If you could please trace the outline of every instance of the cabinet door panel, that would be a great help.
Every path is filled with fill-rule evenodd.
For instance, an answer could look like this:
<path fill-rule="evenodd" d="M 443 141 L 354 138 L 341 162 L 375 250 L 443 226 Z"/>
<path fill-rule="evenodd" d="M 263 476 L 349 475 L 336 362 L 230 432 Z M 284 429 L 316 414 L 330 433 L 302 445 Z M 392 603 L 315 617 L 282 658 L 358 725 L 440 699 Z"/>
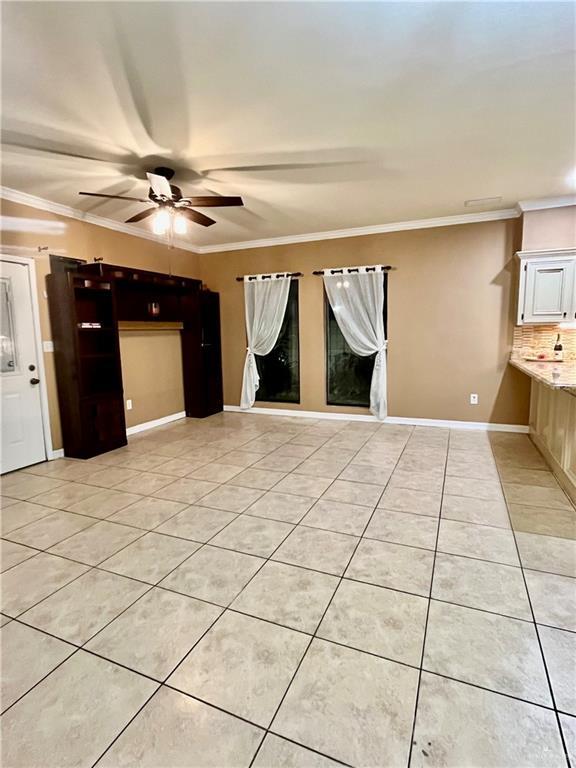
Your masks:
<path fill-rule="evenodd" d="M 524 310 L 524 322 L 557 322 L 567 318 L 571 310 L 572 298 L 573 274 L 574 262 L 566 260 L 553 262 L 531 262 L 527 264 L 526 286 Z"/>

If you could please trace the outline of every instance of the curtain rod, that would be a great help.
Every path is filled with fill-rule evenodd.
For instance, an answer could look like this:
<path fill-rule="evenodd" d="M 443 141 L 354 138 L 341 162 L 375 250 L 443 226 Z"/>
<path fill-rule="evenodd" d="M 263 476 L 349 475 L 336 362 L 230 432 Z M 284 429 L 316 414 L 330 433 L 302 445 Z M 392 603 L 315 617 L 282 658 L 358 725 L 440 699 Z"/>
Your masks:
<path fill-rule="evenodd" d="M 302 276 L 303 273 L 299 272 L 284 272 L 282 273 L 277 273 L 254 275 L 238 276 L 234 279 L 239 282 L 250 281 L 279 279 L 284 278 L 294 278 Z"/>
<path fill-rule="evenodd" d="M 395 267 L 388 265 L 384 266 L 382 265 L 376 265 L 372 266 L 349 267 L 337 268 L 332 268 L 313 271 L 312 275 L 322 276 L 328 274 L 327 275 L 360 273 L 360 271 L 366 273 L 379 271 L 383 272 L 388 271 L 395 270 Z"/>

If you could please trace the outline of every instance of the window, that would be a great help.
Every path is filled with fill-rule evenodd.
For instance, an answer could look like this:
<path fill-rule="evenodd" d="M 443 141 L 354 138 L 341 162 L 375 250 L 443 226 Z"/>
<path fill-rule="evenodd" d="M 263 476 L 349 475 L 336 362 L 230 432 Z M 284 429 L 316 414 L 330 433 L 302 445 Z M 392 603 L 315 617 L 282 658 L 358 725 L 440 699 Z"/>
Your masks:
<path fill-rule="evenodd" d="M 369 407 L 370 401 L 370 388 L 374 362 L 376 355 L 362 357 L 354 354 L 345 340 L 341 332 L 327 298 L 325 294 L 326 374 L 326 400 L 328 405 L 359 406 Z M 385 334 L 387 339 L 387 273 L 384 272 L 384 324 Z"/>
<path fill-rule="evenodd" d="M 299 318 L 298 295 L 298 280 L 292 280 L 289 293 L 286 311 L 282 327 L 276 344 L 269 354 L 264 356 L 255 355 L 260 381 L 256 396 L 257 401 L 300 403 L 299 350 Z"/>

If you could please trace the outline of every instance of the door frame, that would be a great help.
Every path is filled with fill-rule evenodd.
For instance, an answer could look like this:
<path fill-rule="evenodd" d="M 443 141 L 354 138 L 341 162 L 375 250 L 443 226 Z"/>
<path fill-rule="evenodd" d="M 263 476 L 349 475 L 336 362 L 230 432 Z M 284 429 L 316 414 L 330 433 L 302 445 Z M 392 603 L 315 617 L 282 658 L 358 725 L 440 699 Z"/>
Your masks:
<path fill-rule="evenodd" d="M 63 451 L 54 450 L 52 441 L 46 381 L 46 371 L 44 363 L 38 296 L 36 265 L 34 258 L 30 257 L 14 256 L 0 250 L 0 261 L 22 264 L 28 267 L 28 281 L 31 298 L 32 314 L 34 333 L 34 345 L 36 353 L 40 393 L 40 400 L 45 460 L 51 460 L 63 456 Z"/>

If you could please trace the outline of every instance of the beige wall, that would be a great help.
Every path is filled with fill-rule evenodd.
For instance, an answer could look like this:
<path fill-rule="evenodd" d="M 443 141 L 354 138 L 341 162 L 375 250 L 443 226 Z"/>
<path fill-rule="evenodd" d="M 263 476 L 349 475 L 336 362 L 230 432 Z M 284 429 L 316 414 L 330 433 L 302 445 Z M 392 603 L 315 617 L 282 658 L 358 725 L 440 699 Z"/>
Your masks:
<path fill-rule="evenodd" d="M 44 294 L 46 274 L 50 271 L 48 252 L 53 252 L 71 257 L 93 261 L 97 256 L 109 263 L 156 271 L 167 272 L 171 269 L 173 273 L 188 277 L 200 278 L 199 261 L 197 254 L 179 249 L 169 249 L 163 244 L 107 229 L 83 222 L 2 200 L 1 211 L 3 216 L 34 220 L 36 229 L 43 221 L 48 225 L 59 224 L 63 228 L 59 234 L 40 233 L 29 230 L 24 232 L 2 232 L 2 244 L 8 246 L 19 246 L 34 249 L 48 245 L 49 250 L 35 257 L 38 287 L 38 297 L 42 339 L 50 341 L 51 337 L 47 300 Z M 62 448 L 61 430 L 52 353 L 44 353 L 53 448 Z M 139 395 L 138 420 L 134 411 L 126 413 L 129 425 L 155 419 L 167 414 L 161 397 L 148 392 Z M 182 389 L 181 364 L 167 351 L 172 366 L 164 378 L 177 378 L 178 386 Z M 181 403 L 174 383 L 170 397 L 173 403 Z M 131 364 L 126 370 L 123 362 L 123 372 L 131 382 Z M 138 348 L 144 354 L 146 344 Z M 134 355 L 129 351 L 129 359 L 134 361 Z M 174 412 L 182 411 L 184 407 L 178 406 Z M 158 349 L 159 345 L 153 342 L 154 348 Z M 166 383 L 161 385 L 166 393 Z"/>
<path fill-rule="evenodd" d="M 125 401 L 131 398 L 133 407 L 131 411 L 126 411 L 126 422 L 128 427 L 184 411 L 181 342 L 179 330 L 168 330 L 142 329 L 140 330 L 121 330 L 119 334 L 123 384 Z"/>
<path fill-rule="evenodd" d="M 510 220 L 361 237 L 202 255 L 200 259 L 202 280 L 221 294 L 225 404 L 238 405 L 246 344 L 242 284 L 235 281 L 236 275 L 274 271 L 301 271 L 305 275 L 300 280 L 300 342 L 301 404 L 289 407 L 304 410 L 366 413 L 366 409 L 339 408 L 325 405 L 324 327 L 322 279 L 311 275 L 313 269 L 337 266 L 388 263 L 397 267 L 389 279 L 389 414 L 395 416 L 528 424 L 529 381 L 506 363 L 511 349 L 517 280 L 514 252 L 519 246 L 519 221 Z M 479 393 L 479 406 L 469 406 L 469 394 Z"/>
<path fill-rule="evenodd" d="M 565 206 L 567 207 L 554 208 L 543 210 L 526 212 L 523 217 L 522 250 L 532 250 L 576 247 L 576 206 Z"/>

